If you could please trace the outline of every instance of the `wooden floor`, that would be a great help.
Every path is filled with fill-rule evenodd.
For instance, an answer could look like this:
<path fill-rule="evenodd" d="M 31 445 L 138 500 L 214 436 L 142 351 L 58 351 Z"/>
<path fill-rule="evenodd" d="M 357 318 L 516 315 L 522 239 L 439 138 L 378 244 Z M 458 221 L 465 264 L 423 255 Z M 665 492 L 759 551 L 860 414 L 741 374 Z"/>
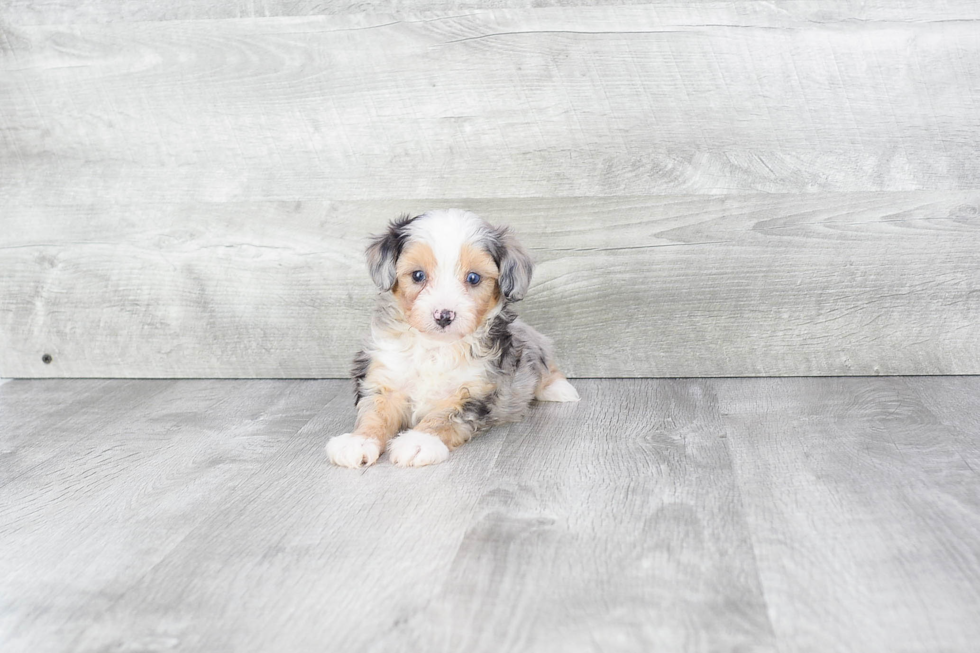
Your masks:
<path fill-rule="evenodd" d="M 576 405 L 539 405 L 525 423 L 494 430 L 455 452 L 446 464 L 419 470 L 394 468 L 385 460 L 361 472 L 330 467 L 322 451 L 327 437 L 348 431 L 354 415 L 350 387 L 342 381 L 14 381 L 0 386 L 0 647 L 5 653 L 61 651 L 405 651 L 486 652 L 531 651 L 977 651 L 980 641 L 980 377 L 576 381 L 584 400 Z"/>

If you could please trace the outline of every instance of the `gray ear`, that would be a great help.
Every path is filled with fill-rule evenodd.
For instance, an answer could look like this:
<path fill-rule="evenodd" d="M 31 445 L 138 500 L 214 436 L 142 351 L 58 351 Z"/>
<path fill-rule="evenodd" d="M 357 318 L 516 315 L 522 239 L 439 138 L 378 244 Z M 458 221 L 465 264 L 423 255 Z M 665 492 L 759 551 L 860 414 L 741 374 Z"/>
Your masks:
<path fill-rule="evenodd" d="M 396 279 L 396 263 L 407 240 L 408 236 L 406 227 L 416 218 L 404 215 L 399 218 L 390 222 L 386 233 L 373 237 L 371 243 L 366 250 L 369 271 L 373 281 L 384 292 L 392 289 Z"/>
<path fill-rule="evenodd" d="M 508 300 L 516 302 L 523 299 L 529 287 L 533 271 L 533 264 L 530 257 L 511 232 L 505 227 L 497 230 L 498 239 L 502 246 L 500 250 L 499 270 L 500 272 L 498 281 L 501 291 Z"/>

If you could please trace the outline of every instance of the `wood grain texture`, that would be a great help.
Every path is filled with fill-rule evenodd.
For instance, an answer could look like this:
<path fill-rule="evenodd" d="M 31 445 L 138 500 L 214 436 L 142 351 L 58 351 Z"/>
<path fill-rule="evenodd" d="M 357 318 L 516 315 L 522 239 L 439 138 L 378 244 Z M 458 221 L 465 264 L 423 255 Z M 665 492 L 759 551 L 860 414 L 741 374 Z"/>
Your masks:
<path fill-rule="evenodd" d="M 257 377 L 344 377 L 366 331 L 375 291 L 366 272 L 362 251 L 367 236 L 400 212 L 460 204 L 514 228 L 539 263 L 529 295 L 519 306 L 522 316 L 555 339 L 560 362 L 568 373 L 577 377 L 916 374 L 980 373 L 980 196 L 976 192 L 898 193 L 483 200 L 451 199 L 354 202 L 167 204 L 60 206 L 13 205 L 0 260 L 8 290 L 0 299 L 0 373 L 6 376 Z"/>
<path fill-rule="evenodd" d="M 952 377 L 942 384 L 931 383 L 927 380 L 907 379 L 906 386 L 942 425 L 944 431 L 950 434 L 958 443 L 951 463 L 958 467 L 963 463 L 973 470 L 980 471 L 980 394 L 976 390 L 976 383 L 972 378 Z"/>
<path fill-rule="evenodd" d="M 662 3 L 632 7 L 577 7 L 444 13 L 402 20 L 359 15 L 29 26 L 11 21 L 3 26 L 0 95 L 2 146 L 0 200 L 56 204 L 113 200 L 119 202 L 493 197 L 606 196 L 658 194 L 975 189 L 979 172 L 980 104 L 975 90 L 980 74 L 977 6 L 960 3 L 928 20 L 903 2 L 892 16 L 880 9 L 865 21 L 839 8 L 821 15 L 818 2 L 794 12 L 770 3 Z"/>
<path fill-rule="evenodd" d="M 538 405 L 526 422 L 491 431 L 459 449 L 444 465 L 417 470 L 395 469 L 384 456 L 377 466 L 358 472 L 329 466 L 322 449 L 327 437 L 347 430 L 354 419 L 350 388 L 344 381 L 15 381 L 0 387 L 0 450 L 5 458 L 30 448 L 36 462 L 3 486 L 0 503 L 0 645 L 5 653 L 126 650 L 237 651 L 536 651 L 973 651 L 980 632 L 980 488 L 974 463 L 980 450 L 976 419 L 980 377 L 923 378 L 628 380 L 575 381 L 584 401 L 573 405 Z M 79 421 L 65 420 L 64 405 L 78 412 Z"/>
<path fill-rule="evenodd" d="M 718 380 L 719 410 L 727 415 L 728 439 L 772 623 L 783 651 L 857 651 L 930 650 L 965 651 L 975 648 L 980 634 L 980 480 L 975 464 L 980 446 L 974 413 L 976 406 L 965 398 L 980 393 L 980 379 L 919 378 L 915 379 Z M 920 389 L 954 403 L 945 410 L 945 424 L 932 411 L 932 402 L 921 399 Z"/>
<path fill-rule="evenodd" d="M 24 417 L 20 403 L 7 406 L 0 420 L 4 458 L 47 449 L 43 461 L 4 483 L 0 515 L 2 548 L 2 648 L 6 650 L 89 650 L 77 639 L 85 628 L 98 631 L 104 614 L 170 553 L 204 519 L 220 510 L 246 479 L 323 406 L 323 398 L 337 388 L 311 382 L 294 382 L 286 386 L 272 382 L 110 381 L 96 397 L 83 386 L 80 392 L 91 397 L 81 413 L 98 412 L 105 420 L 99 425 L 64 419 L 54 411 L 34 410 L 29 415 L 41 429 L 31 437 L 9 420 Z M 83 385 L 77 381 L 56 386 L 35 382 L 31 394 L 42 400 Z M 153 650 L 165 649 L 166 639 L 138 640 L 126 635 L 124 645 Z M 4 386 L 4 397 L 27 381 Z"/>
<path fill-rule="evenodd" d="M 345 382 L 179 382 L 155 402 L 119 401 L 116 423 L 57 464 L 8 486 L 0 519 L 0 586 L 7 621 L 5 651 L 165 649 L 200 651 L 320 650 L 453 651 L 585 650 L 593 642 L 631 651 L 654 643 L 678 650 L 774 649 L 727 454 L 717 429 L 698 425 L 708 401 L 699 383 L 584 383 L 585 404 L 541 407 L 531 421 L 493 432 L 460 449 L 449 464 L 422 470 L 396 469 L 386 462 L 360 473 L 329 466 L 322 450 L 326 437 L 348 429 L 355 416 Z M 647 421 L 652 410 L 663 413 L 652 425 Z"/>
<path fill-rule="evenodd" d="M 395 214 L 460 204 L 517 227 L 541 264 L 523 314 L 554 337 L 568 373 L 574 376 L 683 376 L 980 373 L 980 275 L 977 180 L 980 176 L 980 6 L 975 3 L 656 2 L 627 6 L 528 6 L 527 2 L 423 3 L 411 14 L 402 3 L 218 2 L 7 0 L 0 25 L 0 375 L 26 377 L 319 377 L 344 375 L 366 324 L 372 293 L 359 256 L 364 237 Z"/>
<path fill-rule="evenodd" d="M 508 430 L 494 465 L 490 482 L 440 588 L 424 609 L 383 637 L 378 650 L 505 652 L 534 651 L 778 651 L 759 582 L 714 395 L 705 381 L 640 382 L 576 381 L 583 398 L 580 405 L 539 405 L 529 420 Z"/>
<path fill-rule="evenodd" d="M 150 3 L 133 0 L 4 0 L 3 7 L 8 22 L 26 25 L 150 21 L 261 18 L 311 16 L 347 17 L 364 20 L 370 24 L 387 15 L 398 21 L 417 15 L 430 16 L 465 11 L 469 13 L 485 11 L 600 7 L 622 9 L 629 7 L 658 12 L 661 16 L 690 17 L 693 12 L 718 15 L 750 16 L 761 12 L 818 22 L 857 21 L 891 22 L 900 21 L 972 20 L 978 17 L 977 5 L 969 0 L 949 0 L 929 6 L 914 0 L 897 0 L 855 3 L 844 0 L 781 0 L 778 14 L 766 0 L 741 0 L 737 5 L 721 0 L 696 0 L 686 3 L 675 0 L 374 0 L 367 2 L 356 0 L 333 0 L 329 3 L 318 0 L 216 0 L 206 3 L 184 0 Z"/>
<path fill-rule="evenodd" d="M 618 0 L 601 1 L 591 0 L 375 0 L 368 2 L 353 0 L 323 2 L 319 0 L 218 0 L 206 3 L 176 1 L 145 3 L 135 0 L 4 0 L 3 7 L 8 20 L 25 25 L 84 23 L 118 23 L 116 22 L 260 18 L 299 16 L 355 16 L 368 13 L 370 22 L 383 16 L 438 12 L 451 12 L 509 8 L 519 9 L 546 6 L 563 6 L 622 5 L 631 3 Z M 645 4 L 634 0 L 633 4 Z"/>

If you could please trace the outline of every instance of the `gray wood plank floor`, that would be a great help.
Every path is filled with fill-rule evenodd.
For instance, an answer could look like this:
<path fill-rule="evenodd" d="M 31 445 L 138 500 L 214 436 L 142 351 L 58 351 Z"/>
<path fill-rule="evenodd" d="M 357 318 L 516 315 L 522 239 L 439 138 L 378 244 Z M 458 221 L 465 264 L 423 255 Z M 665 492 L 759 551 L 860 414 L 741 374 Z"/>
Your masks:
<path fill-rule="evenodd" d="M 539 405 L 522 424 L 493 430 L 457 451 L 446 464 L 419 470 L 396 469 L 385 461 L 361 472 L 330 467 L 321 450 L 328 436 L 346 431 L 354 416 L 348 383 L 341 381 L 247 381 L 19 380 L 0 385 L 0 647 L 5 653 L 60 651 L 812 651 L 976 651 L 980 631 L 980 377 L 575 380 L 584 400 L 576 405 Z"/>

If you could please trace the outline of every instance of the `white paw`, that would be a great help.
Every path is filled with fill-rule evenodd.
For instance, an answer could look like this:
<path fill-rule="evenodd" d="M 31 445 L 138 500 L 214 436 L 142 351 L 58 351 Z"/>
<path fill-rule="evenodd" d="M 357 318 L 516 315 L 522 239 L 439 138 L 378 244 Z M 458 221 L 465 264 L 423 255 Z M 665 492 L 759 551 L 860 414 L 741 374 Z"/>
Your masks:
<path fill-rule="evenodd" d="M 565 379 L 557 379 L 534 395 L 539 401 L 560 402 L 572 402 L 580 400 L 579 394 L 573 386 Z"/>
<path fill-rule="evenodd" d="M 326 451 L 331 461 L 338 466 L 357 468 L 363 465 L 370 465 L 376 462 L 381 452 L 381 444 L 377 439 L 351 434 L 344 434 L 330 439 L 326 446 Z"/>
<path fill-rule="evenodd" d="M 390 441 L 388 445 L 389 458 L 393 464 L 404 467 L 409 466 L 417 467 L 444 462 L 449 457 L 449 449 L 437 436 L 421 431 L 409 430 Z"/>

